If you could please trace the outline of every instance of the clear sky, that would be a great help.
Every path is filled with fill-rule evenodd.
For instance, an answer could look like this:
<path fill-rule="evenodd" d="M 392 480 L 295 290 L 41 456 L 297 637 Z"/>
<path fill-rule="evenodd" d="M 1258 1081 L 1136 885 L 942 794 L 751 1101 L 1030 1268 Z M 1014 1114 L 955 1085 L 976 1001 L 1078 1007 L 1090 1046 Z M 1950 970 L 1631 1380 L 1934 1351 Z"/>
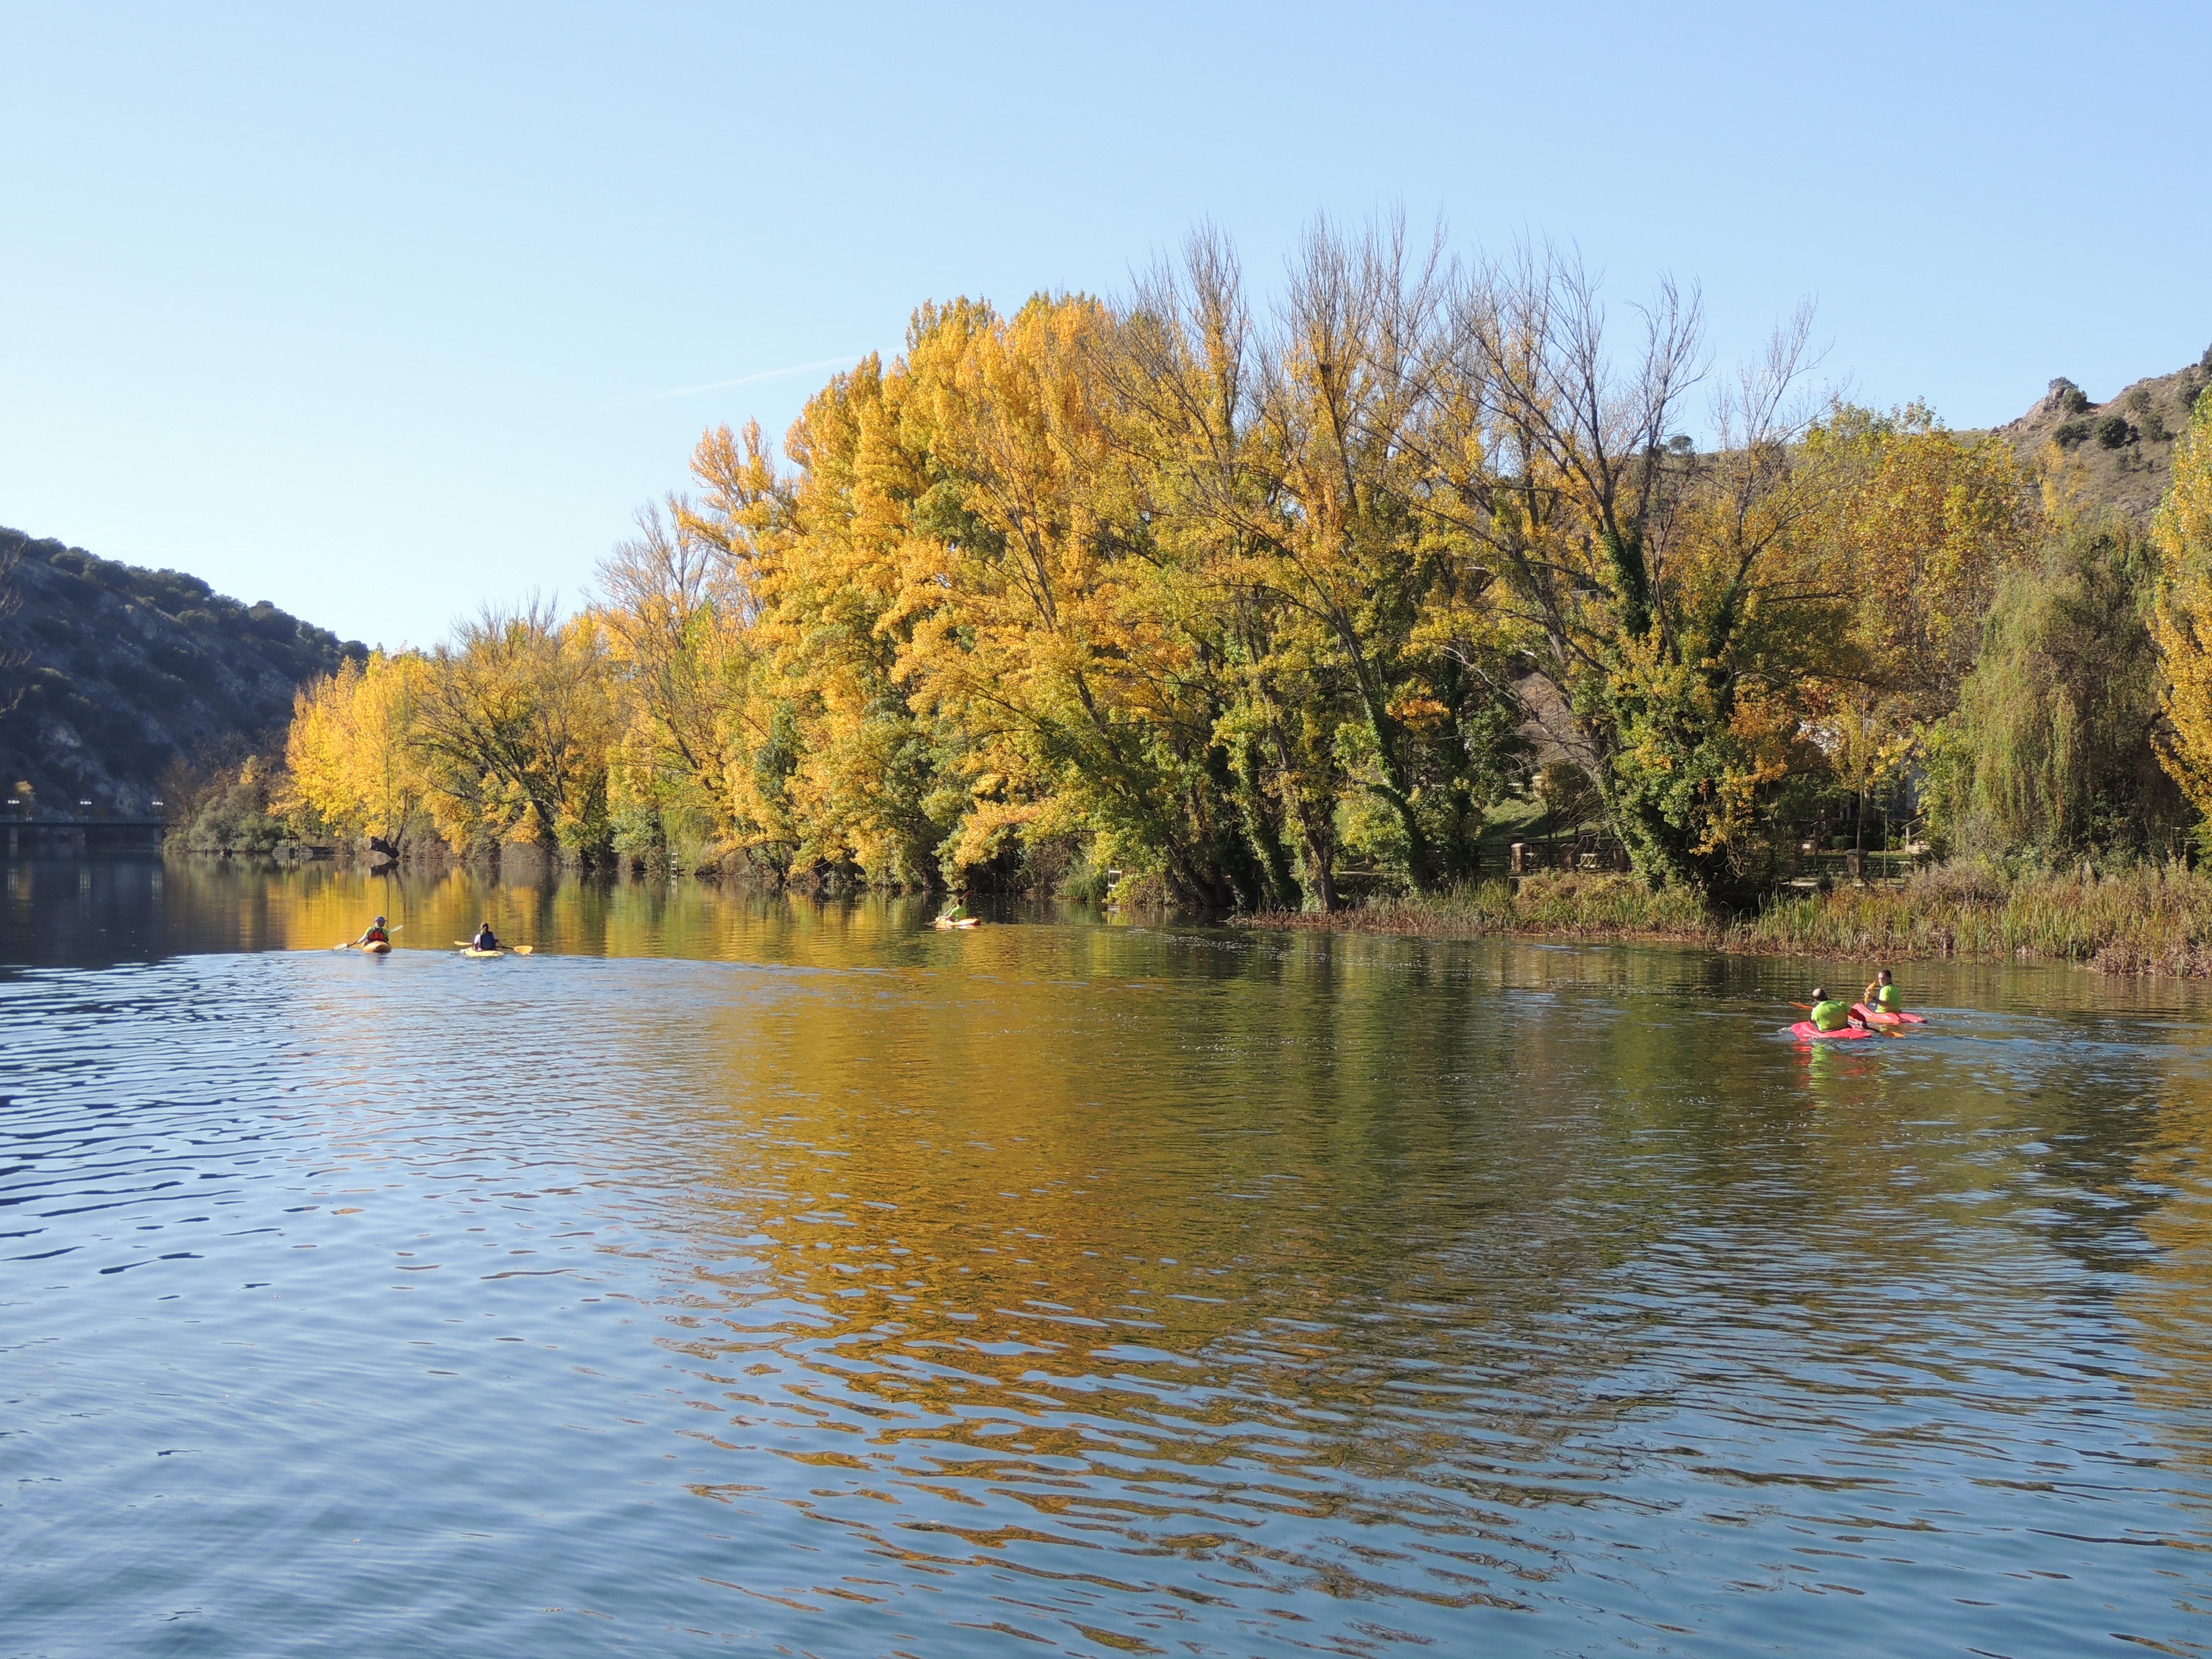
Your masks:
<path fill-rule="evenodd" d="M 373 643 L 428 642 L 477 604 L 545 590 L 573 603 L 639 505 L 678 486 L 701 429 L 757 416 L 776 435 L 830 371 L 868 349 L 896 350 L 916 303 L 967 293 L 1010 307 L 1041 287 L 1112 292 L 1204 217 L 1228 229 L 1263 283 L 1316 211 L 1350 220 L 1397 205 L 1473 251 L 1534 234 L 1577 242 L 1625 302 L 1664 270 L 1702 284 L 1723 358 L 1746 351 L 1802 298 L 1816 301 L 1828 374 L 1878 405 L 1924 397 L 1956 426 L 2009 419 L 2063 373 L 2101 399 L 2212 344 L 2212 196 L 2203 118 L 2212 13 L 2206 4 L 1527 5 L 857 5 L 24 6 L 0 3 L 0 524 L 194 574 Z"/>

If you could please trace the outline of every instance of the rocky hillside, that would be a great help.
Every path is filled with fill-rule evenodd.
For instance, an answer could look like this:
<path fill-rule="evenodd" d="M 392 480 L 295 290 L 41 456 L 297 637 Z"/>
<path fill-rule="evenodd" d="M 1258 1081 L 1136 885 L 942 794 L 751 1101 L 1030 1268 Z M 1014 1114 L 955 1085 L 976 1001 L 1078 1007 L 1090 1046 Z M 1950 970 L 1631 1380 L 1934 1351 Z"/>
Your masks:
<path fill-rule="evenodd" d="M 133 816 L 149 811 L 166 773 L 178 761 L 201 766 L 228 761 L 280 738 L 290 716 L 295 687 L 365 650 L 262 602 L 251 606 L 216 593 L 197 577 L 111 562 L 64 544 L 0 528 L 0 564 L 13 556 L 14 612 L 0 617 L 0 702 L 15 694 L 15 708 L 0 716 L 0 793 L 28 784 L 37 811 L 75 812 L 85 799 L 99 811 Z"/>
<path fill-rule="evenodd" d="M 2068 378 L 2054 379 L 2047 394 L 2033 410 L 1996 432 L 2013 443 L 2026 462 L 2043 472 L 2060 501 L 2116 506 L 2147 523 L 2170 477 L 2172 440 L 2185 424 L 2195 400 L 2212 382 L 2212 349 L 2199 362 L 2171 374 L 2139 380 L 2103 403 L 2094 402 Z"/>

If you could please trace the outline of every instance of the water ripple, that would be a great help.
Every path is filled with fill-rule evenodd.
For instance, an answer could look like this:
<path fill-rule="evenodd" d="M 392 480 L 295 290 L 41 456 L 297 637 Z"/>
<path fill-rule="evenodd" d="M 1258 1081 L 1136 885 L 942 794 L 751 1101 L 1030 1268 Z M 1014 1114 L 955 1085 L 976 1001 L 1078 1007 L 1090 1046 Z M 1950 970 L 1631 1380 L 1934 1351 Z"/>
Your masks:
<path fill-rule="evenodd" d="M 1315 967 L 1271 946 L 1064 929 L 963 971 L 884 961 L 877 946 L 805 964 L 542 957 L 522 964 L 268 952 L 0 978 L 0 1620 L 11 1653 L 651 1652 L 1381 1654 L 1407 1645 L 1500 1652 L 2203 1652 L 2208 1481 L 2206 1097 L 2196 1057 L 2158 1020 L 2101 1013 L 2094 1044 L 2012 1040 L 1986 1018 L 1838 1066 L 1765 1042 L 1766 999 L 1713 988 L 1702 958 L 1400 946 Z"/>

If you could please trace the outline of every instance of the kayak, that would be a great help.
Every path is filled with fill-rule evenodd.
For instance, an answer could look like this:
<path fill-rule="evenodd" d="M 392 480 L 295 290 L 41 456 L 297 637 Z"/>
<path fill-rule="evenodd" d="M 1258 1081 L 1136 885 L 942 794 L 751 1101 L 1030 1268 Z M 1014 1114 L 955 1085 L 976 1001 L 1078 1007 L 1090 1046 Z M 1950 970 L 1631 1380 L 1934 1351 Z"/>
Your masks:
<path fill-rule="evenodd" d="M 468 941 L 453 941 L 460 955 L 467 957 L 482 958 L 497 957 L 510 953 L 519 956 L 532 955 L 535 946 L 506 944 L 489 951 L 480 950 Z"/>
<path fill-rule="evenodd" d="M 473 958 L 490 958 L 501 957 L 505 954 L 505 951 L 497 949 L 488 951 L 481 950 L 472 946 L 464 946 L 460 952 L 462 956 Z"/>
<path fill-rule="evenodd" d="M 1800 1020 L 1787 1028 L 1792 1036 L 1801 1040 L 1846 1040 L 1867 1038 L 1876 1034 L 1865 1025 L 1849 1025 L 1832 1030 L 1822 1030 L 1808 1020 Z"/>
<path fill-rule="evenodd" d="M 980 925 L 981 919 L 971 917 L 958 920 L 938 919 L 933 924 L 937 929 L 955 929 L 971 928 Z"/>
<path fill-rule="evenodd" d="M 373 942 L 357 946 L 365 953 L 380 955 L 388 953 L 393 946 L 387 940 Z"/>
<path fill-rule="evenodd" d="M 1870 1023 L 1887 1025 L 1918 1024 L 1926 1023 L 1924 1016 L 1909 1012 L 1888 1012 L 1875 1009 L 1863 1003 L 1854 1003 L 1851 1012 L 1859 1018 Z"/>

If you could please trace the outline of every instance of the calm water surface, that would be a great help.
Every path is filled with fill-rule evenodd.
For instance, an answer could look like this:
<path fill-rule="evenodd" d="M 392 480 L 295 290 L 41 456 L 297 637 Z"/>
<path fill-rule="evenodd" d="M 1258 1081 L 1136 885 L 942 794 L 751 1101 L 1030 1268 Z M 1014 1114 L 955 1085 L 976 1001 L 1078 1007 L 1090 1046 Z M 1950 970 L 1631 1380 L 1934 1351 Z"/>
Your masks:
<path fill-rule="evenodd" d="M 2194 993 L 2049 969 L 1913 968 L 1905 982 L 1935 1023 L 1908 1037 L 1808 1052 L 1775 1035 L 1815 971 L 1855 984 L 1845 968 L 1657 951 L 1273 936 L 1024 912 L 968 935 L 930 933 L 916 908 L 739 898 L 690 886 L 498 888 L 144 863 L 46 862 L 0 871 L 0 1655 L 125 1655 L 1946 1654 L 2212 1651 L 2212 1220 L 2205 1011 Z M 484 912 L 543 955 L 471 963 L 440 950 Z M 386 960 L 330 951 L 378 908 L 406 925 Z"/>

